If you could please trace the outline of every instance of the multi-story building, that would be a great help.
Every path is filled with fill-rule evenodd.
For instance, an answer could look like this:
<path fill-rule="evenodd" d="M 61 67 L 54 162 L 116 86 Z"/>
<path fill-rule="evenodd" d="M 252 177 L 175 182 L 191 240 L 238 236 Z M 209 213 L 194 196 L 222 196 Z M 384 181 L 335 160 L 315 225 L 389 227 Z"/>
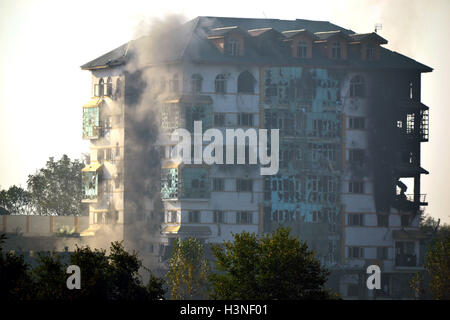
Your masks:
<path fill-rule="evenodd" d="M 90 204 L 90 228 L 82 234 L 97 239 L 104 235 L 106 240 L 124 239 L 127 245 L 139 249 L 153 266 L 164 268 L 174 238 L 195 237 L 207 243 L 221 243 L 232 238 L 232 234 L 244 231 L 263 233 L 271 232 L 279 226 L 290 226 L 293 233 L 307 242 L 324 264 L 333 270 L 332 285 L 345 297 L 375 297 L 365 286 L 366 267 L 374 264 L 380 266 L 382 273 L 382 290 L 375 291 L 375 295 L 402 298 L 411 274 L 420 270 L 423 257 L 422 236 L 418 228 L 421 209 L 426 203 L 420 189 L 420 176 L 429 173 L 420 166 L 420 144 L 428 140 L 428 107 L 420 102 L 421 72 L 432 72 L 432 68 L 381 46 L 388 42 L 376 33 L 357 33 L 324 21 L 199 17 L 158 39 L 171 45 L 155 45 L 155 39 L 144 37 L 130 42 L 82 66 L 92 72 L 92 101 L 83 108 L 83 137 L 91 140 L 91 162 L 84 170 L 85 201 Z M 184 164 L 171 158 L 175 143 L 169 139 L 174 129 L 183 128 L 193 131 L 194 121 L 202 121 L 202 129 L 216 128 L 222 131 L 233 128 L 279 129 L 279 172 L 275 175 L 260 175 L 260 164 L 244 164 Z"/>

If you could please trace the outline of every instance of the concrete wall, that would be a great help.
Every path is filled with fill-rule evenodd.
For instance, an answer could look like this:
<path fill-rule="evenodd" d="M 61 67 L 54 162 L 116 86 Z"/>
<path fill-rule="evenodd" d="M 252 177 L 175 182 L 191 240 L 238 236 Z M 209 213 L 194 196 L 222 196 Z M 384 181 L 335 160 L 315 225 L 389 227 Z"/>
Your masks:
<path fill-rule="evenodd" d="M 0 216 L 0 231 L 7 233 L 14 233 L 33 236 L 36 235 L 49 235 L 57 233 L 64 230 L 70 233 L 76 232 L 80 232 L 88 228 L 89 224 L 89 217 L 85 216 L 56 216 L 8 215 Z"/>

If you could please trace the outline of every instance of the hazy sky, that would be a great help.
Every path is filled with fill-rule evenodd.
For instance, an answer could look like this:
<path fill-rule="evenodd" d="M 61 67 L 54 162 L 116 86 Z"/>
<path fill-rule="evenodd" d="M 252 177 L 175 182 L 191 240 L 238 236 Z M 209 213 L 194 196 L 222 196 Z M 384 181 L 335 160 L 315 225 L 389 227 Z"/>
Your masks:
<path fill-rule="evenodd" d="M 13 184 L 26 186 L 27 175 L 44 166 L 49 156 L 59 157 L 65 153 L 72 157 L 80 157 L 81 153 L 88 151 L 89 144 L 81 138 L 82 105 L 90 99 L 90 75 L 88 71 L 81 71 L 79 66 L 123 44 L 132 38 L 141 22 L 146 19 L 172 13 L 183 14 L 190 19 L 200 16 L 218 16 L 264 18 L 325 20 L 358 32 L 372 32 L 375 23 L 382 23 L 383 27 L 379 34 L 389 41 L 387 48 L 397 51 L 434 68 L 434 72 L 422 75 L 422 102 L 430 107 L 430 142 L 422 144 L 422 166 L 431 173 L 427 176 L 423 176 L 422 193 L 426 193 L 430 204 L 426 212 L 437 218 L 450 222 L 450 196 L 447 192 L 450 184 L 450 149 L 448 140 L 450 131 L 449 100 L 447 94 L 449 89 L 450 53 L 450 0 L 376 0 L 323 1 L 317 0 L 303 1 L 299 0 L 257 1 L 228 0 L 220 2 L 206 1 L 118 1 L 106 0 L 74 1 L 0 0 L 0 155 L 0 187 L 6 188 Z"/>

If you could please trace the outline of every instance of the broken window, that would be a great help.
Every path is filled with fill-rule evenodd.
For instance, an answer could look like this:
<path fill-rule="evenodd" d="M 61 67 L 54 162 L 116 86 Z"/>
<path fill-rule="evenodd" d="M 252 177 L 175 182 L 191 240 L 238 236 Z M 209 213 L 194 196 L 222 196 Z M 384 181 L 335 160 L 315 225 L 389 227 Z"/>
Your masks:
<path fill-rule="evenodd" d="M 341 44 L 338 42 L 336 42 L 332 44 L 332 58 L 335 59 L 341 59 L 342 54 L 341 51 Z"/>
<path fill-rule="evenodd" d="M 244 93 L 253 94 L 254 90 L 255 80 L 252 74 L 248 71 L 244 71 L 239 75 L 238 80 L 238 93 Z"/>
<path fill-rule="evenodd" d="M 194 74 L 191 78 L 191 90 L 193 94 L 200 93 L 202 90 L 202 82 L 203 78 L 198 74 Z"/>
<path fill-rule="evenodd" d="M 221 94 L 227 93 L 226 92 L 226 77 L 224 74 L 220 74 L 216 76 L 215 83 L 215 92 Z"/>
<path fill-rule="evenodd" d="M 305 41 L 300 40 L 298 43 L 297 48 L 297 57 L 302 58 L 306 58 L 307 56 L 307 49 L 308 49 L 307 45 Z"/>
<path fill-rule="evenodd" d="M 350 81 L 350 97 L 354 98 L 357 97 L 364 97 L 365 95 L 365 86 L 364 79 L 362 76 L 358 75 L 356 76 L 354 76 Z"/>

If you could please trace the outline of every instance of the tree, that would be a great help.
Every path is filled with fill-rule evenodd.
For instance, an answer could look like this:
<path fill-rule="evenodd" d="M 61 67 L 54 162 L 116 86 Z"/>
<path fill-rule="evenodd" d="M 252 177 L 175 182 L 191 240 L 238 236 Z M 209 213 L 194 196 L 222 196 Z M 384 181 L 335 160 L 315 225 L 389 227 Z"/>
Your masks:
<path fill-rule="evenodd" d="M 0 235 L 0 298 L 7 300 L 148 300 L 163 299 L 165 292 L 163 288 L 163 280 L 150 274 L 150 280 L 145 287 L 137 271 L 143 266 L 136 252 L 128 253 L 120 242 L 113 242 L 110 249 L 111 255 L 106 255 L 106 250 L 91 249 L 87 246 L 78 248 L 68 256 L 64 256 L 54 253 L 39 253 L 36 267 L 32 269 L 24 261 L 24 256 L 17 256 L 12 253 L 3 254 L 1 246 L 5 238 Z M 66 272 L 68 265 L 77 265 L 81 272 L 81 288 L 76 290 L 68 290 L 66 283 L 69 276 Z"/>
<path fill-rule="evenodd" d="M 254 300 L 281 299 L 285 300 L 292 299 L 327 299 L 331 297 L 324 287 L 329 272 L 321 267 L 320 263 L 315 257 L 314 252 L 310 251 L 305 243 L 289 235 L 290 229 L 281 228 L 269 235 L 259 237 L 254 233 L 245 232 L 238 234 L 234 234 L 234 242 L 225 242 L 224 246 L 214 245 L 212 249 L 216 259 L 217 273 L 212 274 L 211 279 L 214 292 L 212 298 L 221 299 L 241 299 Z"/>
<path fill-rule="evenodd" d="M 12 253 L 3 253 L 3 244 L 6 239 L 6 235 L 2 234 L 0 236 L 0 297 L 1 301 L 9 301 L 28 300 L 32 298 L 34 294 L 31 276 L 28 269 L 30 267 L 25 263 L 23 255 L 16 255 Z"/>
<path fill-rule="evenodd" d="M 446 237 L 435 240 L 428 250 L 426 258 L 425 268 L 430 276 L 430 281 L 429 285 L 431 294 L 434 299 L 443 299 L 447 300 L 450 299 L 450 236 L 447 235 Z"/>
<path fill-rule="evenodd" d="M 7 214 L 21 215 L 25 215 L 32 214 L 34 210 L 31 194 L 27 191 L 20 187 L 13 185 L 7 190 L 0 190 L 0 208 L 4 208 L 3 212 Z"/>
<path fill-rule="evenodd" d="M 189 238 L 188 239 L 182 240 L 175 239 L 173 250 L 172 257 L 169 261 L 169 270 L 167 274 L 167 279 L 171 292 L 171 298 L 176 300 L 185 299 L 207 298 L 208 294 L 208 284 L 209 266 L 207 261 L 204 256 L 204 247 L 196 238 Z"/>
<path fill-rule="evenodd" d="M 39 214 L 48 215 L 78 215 L 86 213 L 86 207 L 81 202 L 83 195 L 81 181 L 81 170 L 84 164 L 78 160 L 71 160 L 67 155 L 63 155 L 61 159 L 56 162 L 52 156 L 46 164 L 46 167 L 41 169 L 34 174 L 28 176 L 28 190 Z"/>

